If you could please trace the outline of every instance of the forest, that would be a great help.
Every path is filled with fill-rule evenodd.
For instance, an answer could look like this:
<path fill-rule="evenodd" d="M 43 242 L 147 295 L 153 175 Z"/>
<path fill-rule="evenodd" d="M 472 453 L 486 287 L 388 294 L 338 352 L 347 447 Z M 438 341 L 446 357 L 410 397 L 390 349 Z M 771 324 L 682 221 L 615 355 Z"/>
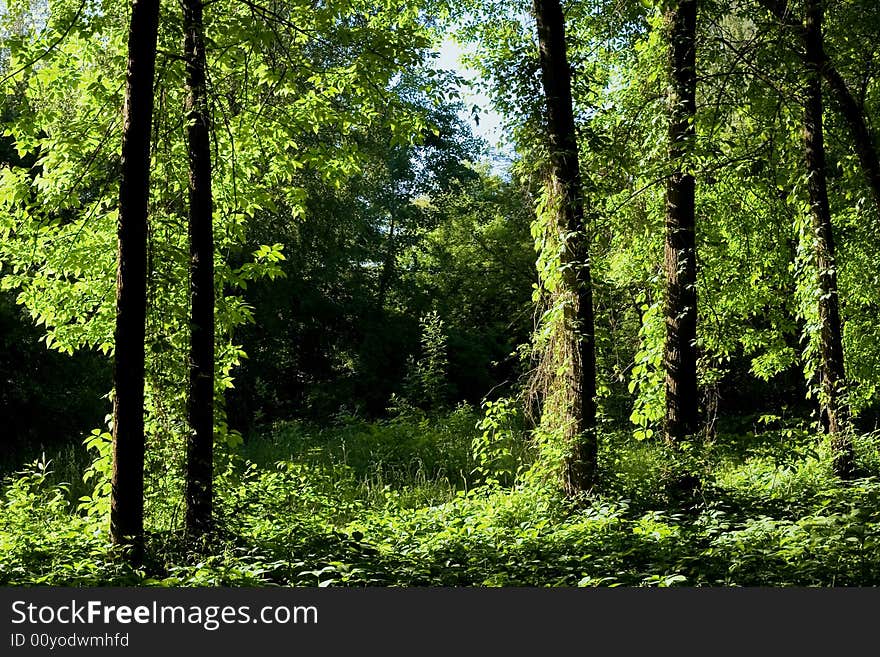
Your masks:
<path fill-rule="evenodd" d="M 880 139 L 880 5 L 871 0 L 0 0 L 0 412 L 8 424 L 0 440 L 0 586 L 465 586 L 594 587 L 867 586 L 880 584 Z M 501 126 L 497 140 L 479 126 L 495 117 Z"/>

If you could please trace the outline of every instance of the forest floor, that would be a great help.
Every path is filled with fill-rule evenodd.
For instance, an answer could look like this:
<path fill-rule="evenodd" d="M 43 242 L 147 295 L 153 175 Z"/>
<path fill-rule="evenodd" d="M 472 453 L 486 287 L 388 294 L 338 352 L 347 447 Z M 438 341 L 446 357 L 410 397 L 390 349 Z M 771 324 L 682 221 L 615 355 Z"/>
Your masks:
<path fill-rule="evenodd" d="M 880 435 L 856 437 L 861 478 L 845 483 L 832 476 L 826 445 L 807 431 L 793 428 L 720 437 L 682 452 L 613 432 L 603 436 L 599 492 L 568 502 L 540 482 L 516 483 L 504 467 L 494 474 L 473 460 L 479 415 L 464 407 L 438 418 L 410 414 L 374 423 L 347 417 L 324 429 L 291 421 L 267 428 L 224 456 L 216 479 L 218 531 L 210 544 L 194 547 L 181 536 L 180 486 L 159 457 L 147 491 L 148 545 L 145 565 L 134 570 L 106 540 L 106 496 L 88 494 L 101 473 L 95 467 L 88 486 L 81 483 L 85 450 L 67 450 L 50 461 L 38 461 L 4 480 L 0 515 L 0 585 L 294 585 L 301 586 L 428 585 L 531 586 L 880 585 Z"/>

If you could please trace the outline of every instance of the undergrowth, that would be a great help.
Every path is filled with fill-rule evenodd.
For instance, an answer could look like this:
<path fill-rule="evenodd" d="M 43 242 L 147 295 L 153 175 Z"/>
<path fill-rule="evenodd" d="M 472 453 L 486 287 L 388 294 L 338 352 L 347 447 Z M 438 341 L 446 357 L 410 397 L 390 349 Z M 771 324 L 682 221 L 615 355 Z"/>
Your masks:
<path fill-rule="evenodd" d="M 439 418 L 412 413 L 378 423 L 343 417 L 333 428 L 287 423 L 268 428 L 217 463 L 217 531 L 210 545 L 189 545 L 180 529 L 174 500 L 151 500 L 146 561 L 135 570 L 107 540 L 105 509 L 79 500 L 82 483 L 58 479 L 73 472 L 69 464 L 39 460 L 4 480 L 0 513 L 0 585 L 368 586 L 465 586 L 880 585 L 880 471 L 875 434 L 856 437 L 861 478 L 846 483 L 832 476 L 827 445 L 807 432 L 789 430 L 742 436 L 720 436 L 711 442 L 673 451 L 659 442 L 637 441 L 625 433 L 603 435 L 599 486 L 577 501 L 563 500 L 554 488 L 522 477 L 531 454 L 521 425 L 513 417 L 487 424 L 474 410 L 464 407 Z"/>

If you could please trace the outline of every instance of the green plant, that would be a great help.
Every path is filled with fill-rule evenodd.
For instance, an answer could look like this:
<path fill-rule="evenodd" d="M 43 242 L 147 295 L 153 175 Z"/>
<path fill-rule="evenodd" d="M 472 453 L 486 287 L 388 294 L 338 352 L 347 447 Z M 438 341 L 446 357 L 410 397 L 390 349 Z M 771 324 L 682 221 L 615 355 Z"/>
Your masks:
<path fill-rule="evenodd" d="M 491 485 L 510 485 L 525 469 L 525 445 L 522 413 L 518 399 L 502 398 L 495 401 L 487 400 L 483 403 L 484 414 L 475 427 L 482 432 L 472 440 L 472 448 L 475 465 L 473 471 L 484 482 Z"/>

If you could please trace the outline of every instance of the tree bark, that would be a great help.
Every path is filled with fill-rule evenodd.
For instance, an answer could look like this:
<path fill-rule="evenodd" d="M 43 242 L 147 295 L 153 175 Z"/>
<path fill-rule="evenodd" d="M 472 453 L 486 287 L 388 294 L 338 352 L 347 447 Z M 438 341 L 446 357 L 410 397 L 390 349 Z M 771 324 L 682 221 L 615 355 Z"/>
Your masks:
<path fill-rule="evenodd" d="M 698 403 L 696 331 L 697 321 L 695 218 L 695 178 L 685 171 L 685 160 L 695 138 L 696 88 L 696 34 L 697 0 L 679 0 L 669 11 L 667 18 L 669 30 L 669 96 L 668 157 L 673 171 L 667 180 L 665 248 L 666 294 L 665 304 L 666 334 L 664 353 L 666 399 L 665 432 L 668 440 L 676 441 L 697 432 L 699 420 Z"/>
<path fill-rule="evenodd" d="M 875 141 L 862 107 L 856 100 L 842 76 L 832 63 L 823 47 L 820 54 L 821 60 L 820 71 L 831 92 L 851 135 L 853 147 L 857 155 L 863 174 L 868 185 L 878 218 L 880 218 L 880 162 Z M 761 4 L 778 20 L 780 24 L 795 31 L 802 40 L 807 40 L 807 30 L 797 17 L 790 13 L 787 0 L 760 0 Z"/>
<path fill-rule="evenodd" d="M 822 29 L 823 9 L 821 0 L 807 0 L 804 35 L 807 79 L 805 88 L 803 138 L 812 223 L 814 233 L 820 295 L 819 303 L 820 333 L 820 406 L 826 431 L 832 436 L 835 471 L 842 476 L 851 474 L 853 463 L 852 444 L 843 432 L 846 416 L 846 409 L 841 398 L 845 384 L 844 358 L 843 354 L 835 257 L 835 247 L 827 188 L 823 127 L 823 102 L 821 84 L 822 67 L 825 60 Z"/>
<path fill-rule="evenodd" d="M 187 407 L 189 430 L 187 445 L 186 496 L 186 529 L 191 536 L 201 536 L 212 530 L 213 493 L 214 299 L 212 207 L 210 143 L 202 0 L 185 0 L 183 4 L 184 20 L 184 44 L 186 71 L 186 109 L 189 167 L 189 218 L 191 329 Z"/>
<path fill-rule="evenodd" d="M 850 132 L 853 146 L 859 160 L 862 171 L 868 185 L 878 218 L 880 220 L 880 163 L 874 139 L 866 120 L 864 112 L 851 93 L 844 79 L 831 63 L 823 51 L 823 63 L 821 69 L 822 74 L 829 86 L 838 107 Z"/>
<path fill-rule="evenodd" d="M 564 17 L 559 0 L 534 0 L 534 9 L 537 25 L 543 86 L 547 105 L 547 119 L 549 136 L 551 191 L 556 201 L 556 226 L 562 241 L 560 261 L 563 277 L 563 293 L 566 297 L 560 349 L 566 356 L 562 378 L 562 403 L 555 410 L 563 416 L 558 419 L 564 429 L 567 451 L 563 474 L 563 484 L 567 493 L 573 495 L 590 488 L 595 478 L 597 455 L 596 414 L 596 371 L 594 322 L 588 236 L 586 229 L 582 180 L 579 165 L 571 86 L 571 74 L 567 59 Z"/>
<path fill-rule="evenodd" d="M 132 544 L 134 561 L 140 561 L 144 539 L 144 356 L 146 305 L 146 245 L 149 197 L 150 141 L 153 106 L 153 86 L 158 26 L 159 0 L 133 0 L 128 41 L 128 56 L 122 137 L 119 204 L 114 367 L 114 385 L 112 441 L 113 460 L 111 486 L 110 537 L 115 544 Z"/>

